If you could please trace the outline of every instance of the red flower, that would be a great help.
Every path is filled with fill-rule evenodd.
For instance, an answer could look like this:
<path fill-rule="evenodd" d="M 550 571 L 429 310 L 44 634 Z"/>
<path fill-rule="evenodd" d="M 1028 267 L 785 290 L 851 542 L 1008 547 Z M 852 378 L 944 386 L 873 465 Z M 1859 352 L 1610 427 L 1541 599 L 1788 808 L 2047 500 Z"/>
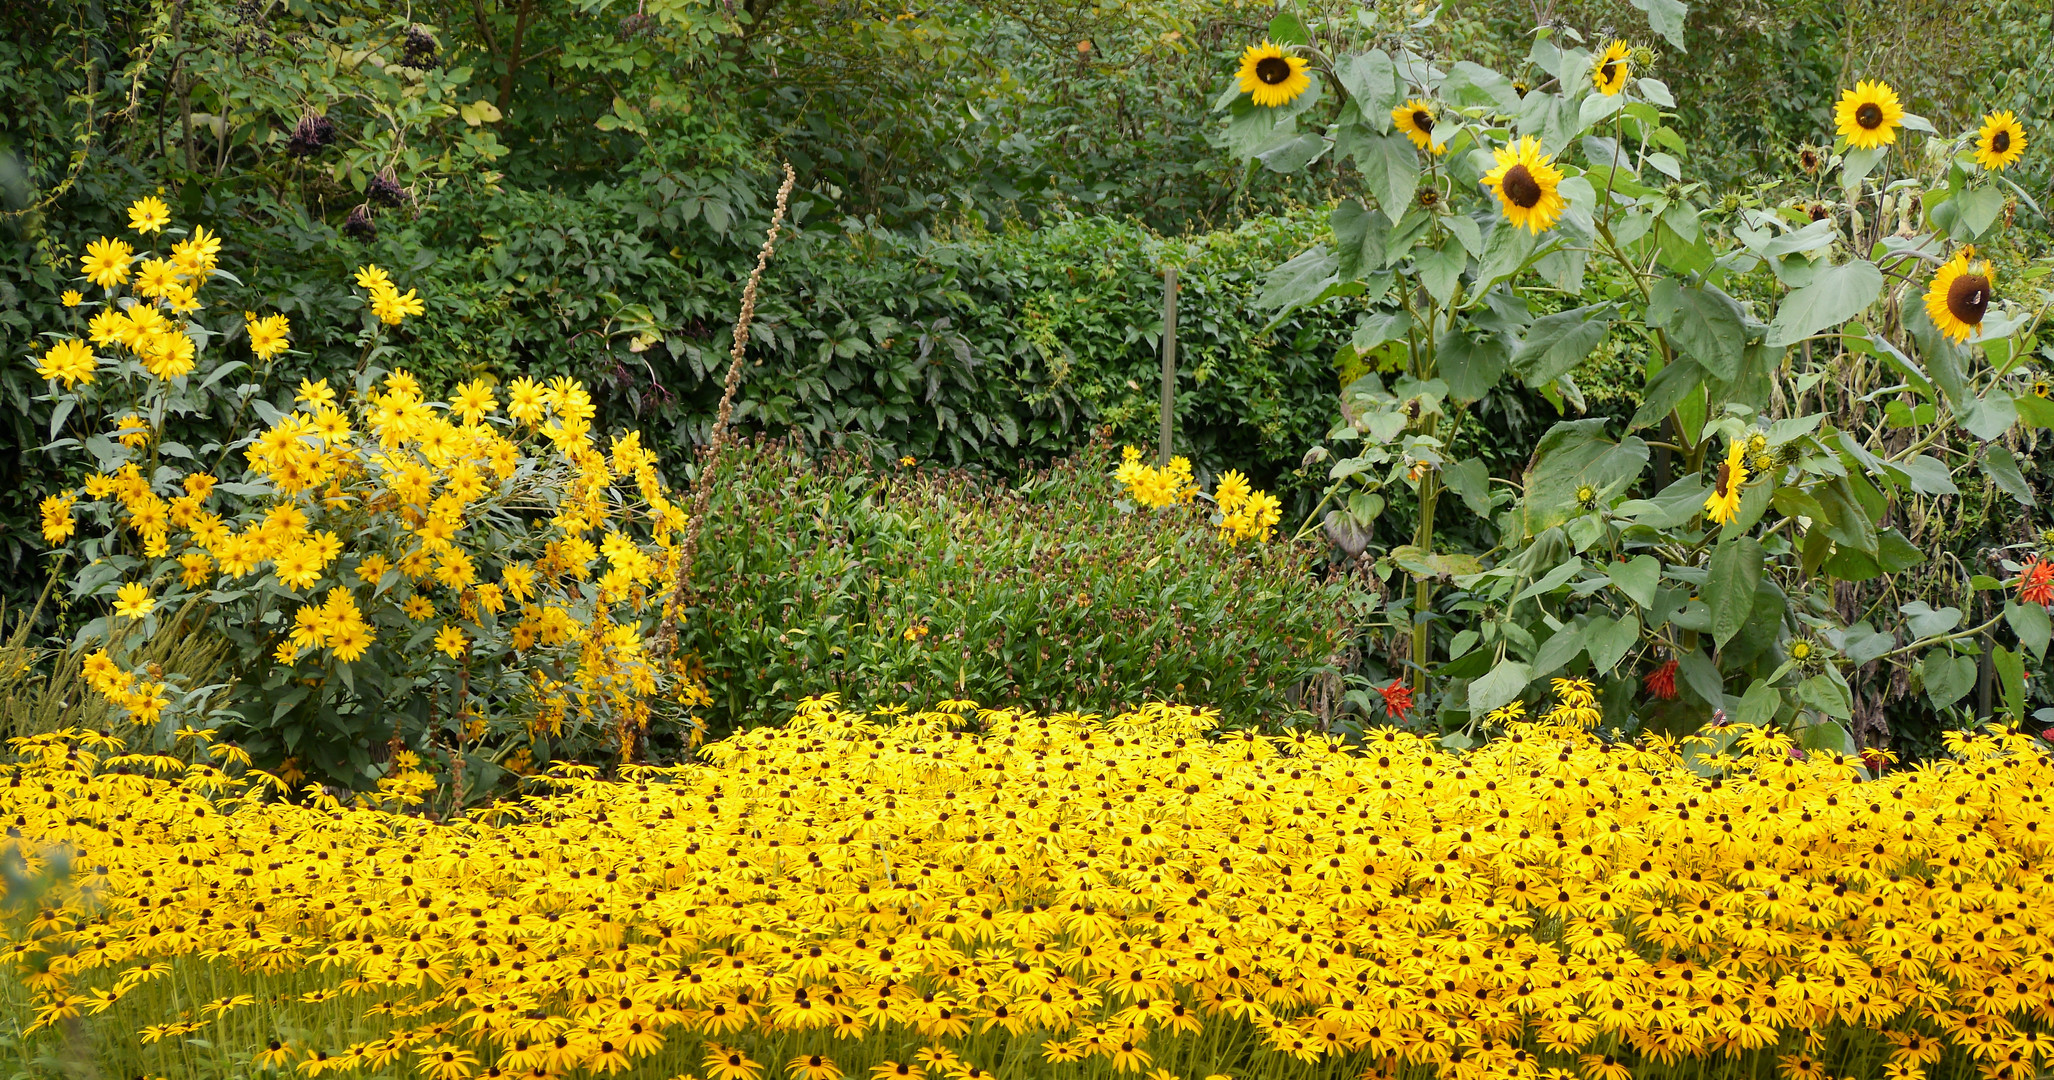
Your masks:
<path fill-rule="evenodd" d="M 1405 685 L 1405 679 L 1401 676 L 1388 685 L 1377 688 L 1377 692 L 1382 696 L 1387 713 L 1394 719 L 1403 722 L 1414 705 L 1412 690 Z"/>
<path fill-rule="evenodd" d="M 1868 748 L 1861 751 L 1860 758 L 1863 765 L 1869 768 L 1872 774 L 1880 775 L 1888 766 L 1889 760 L 1886 754 L 1876 748 Z"/>
<path fill-rule="evenodd" d="M 2036 557 L 2021 573 L 2018 589 L 2020 599 L 2025 602 L 2048 606 L 2054 603 L 2054 563 L 2050 563 Z"/>
<path fill-rule="evenodd" d="M 1659 700 L 1674 700 L 1678 697 L 1675 682 L 1678 665 L 1676 660 L 1670 659 L 1658 665 L 1644 676 L 1644 685 L 1647 693 Z"/>

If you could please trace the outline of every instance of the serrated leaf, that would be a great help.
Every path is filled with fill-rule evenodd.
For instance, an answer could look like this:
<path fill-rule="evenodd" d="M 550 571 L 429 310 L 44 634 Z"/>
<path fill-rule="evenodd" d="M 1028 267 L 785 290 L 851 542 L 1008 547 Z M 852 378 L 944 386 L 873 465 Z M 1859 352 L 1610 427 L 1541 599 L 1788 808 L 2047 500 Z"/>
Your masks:
<path fill-rule="evenodd" d="M 1510 357 L 1510 366 L 1528 385 L 1537 387 L 1553 381 L 1582 363 L 1605 340 L 1616 312 L 1615 305 L 1601 302 L 1541 317 L 1530 326 Z"/>
<path fill-rule="evenodd" d="M 1883 279 L 1878 267 L 1865 260 L 1856 260 L 1845 264 L 1826 268 L 1808 285 L 1790 292 L 1784 299 L 1769 329 L 1768 345 L 1773 348 L 1785 347 L 1801 341 L 1826 328 L 1853 318 L 1874 303 L 1881 291 Z"/>
<path fill-rule="evenodd" d="M 1744 313 L 1737 301 L 1714 286 L 1688 286 L 1673 278 L 1663 278 L 1649 293 L 1648 322 L 1662 328 L 1669 339 L 1713 376 L 1728 382 L 1739 376 L 1747 338 Z"/>

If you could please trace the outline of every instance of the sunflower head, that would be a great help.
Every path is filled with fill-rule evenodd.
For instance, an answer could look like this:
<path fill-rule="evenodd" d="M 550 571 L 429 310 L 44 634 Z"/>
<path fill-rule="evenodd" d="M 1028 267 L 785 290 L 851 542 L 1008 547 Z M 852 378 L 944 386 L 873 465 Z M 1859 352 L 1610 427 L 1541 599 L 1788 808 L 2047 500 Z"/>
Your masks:
<path fill-rule="evenodd" d="M 1805 175 L 1815 175 L 1824 167 L 1825 157 L 1823 149 L 1807 142 L 1799 147 L 1796 154 L 1796 164 Z"/>
<path fill-rule="evenodd" d="M 1924 299 L 1927 313 L 1937 327 L 1951 340 L 1962 342 L 1979 330 L 1994 294 L 1994 273 L 1988 261 L 1975 259 L 1973 247 L 1966 247 L 1937 271 Z"/>
<path fill-rule="evenodd" d="M 1267 40 L 1244 51 L 1238 73 L 1240 89 L 1250 94 L 1255 105 L 1263 107 L 1278 107 L 1295 100 L 1311 86 L 1310 76 L 1306 73 L 1307 63 L 1304 59 L 1286 54 L 1283 48 Z"/>
<path fill-rule="evenodd" d="M 1499 199 L 1506 218 L 1516 227 L 1523 227 L 1536 234 L 1553 226 L 1568 205 L 1558 191 L 1563 175 L 1543 150 L 1539 139 L 1526 135 L 1507 147 L 1494 150 L 1495 167 L 1483 177 L 1483 182 Z"/>
<path fill-rule="evenodd" d="M 1593 61 L 1592 80 L 1596 89 L 1603 95 L 1612 96 L 1622 92 L 1631 73 L 1632 63 L 1632 51 L 1623 40 L 1613 40 Z"/>
<path fill-rule="evenodd" d="M 2054 393 L 2054 380 L 2043 374 L 2032 381 L 2030 390 L 2036 397 L 2044 399 L 2049 397 L 2050 393 Z"/>
<path fill-rule="evenodd" d="M 1394 124 L 1417 148 L 1438 154 L 1445 151 L 1445 142 L 1436 142 L 1432 135 L 1436 121 L 1436 111 L 1432 102 L 1424 99 L 1410 99 L 1392 110 L 1391 117 Z"/>
<path fill-rule="evenodd" d="M 1976 163 L 1985 170 L 2001 171 L 2018 161 L 2024 152 L 2027 142 L 2024 131 L 2014 114 L 2008 111 L 1997 111 L 1985 116 L 1976 136 L 1974 154 Z"/>
<path fill-rule="evenodd" d="M 1895 143 L 1896 131 L 1902 126 L 1905 111 L 1895 91 L 1881 81 L 1861 81 L 1853 89 L 1843 92 L 1835 110 L 1836 131 L 1854 147 L 1861 149 L 1871 149 Z"/>

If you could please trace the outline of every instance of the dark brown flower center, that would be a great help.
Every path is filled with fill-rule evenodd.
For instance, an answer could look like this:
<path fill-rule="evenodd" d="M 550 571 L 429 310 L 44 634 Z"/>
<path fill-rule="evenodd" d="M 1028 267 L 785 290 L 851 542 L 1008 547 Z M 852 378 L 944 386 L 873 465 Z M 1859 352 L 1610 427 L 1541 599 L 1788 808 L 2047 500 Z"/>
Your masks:
<path fill-rule="evenodd" d="M 1826 219 L 1830 215 L 1830 211 L 1824 204 L 1814 203 L 1808 209 L 1808 215 L 1812 221 L 1818 221 Z"/>
<path fill-rule="evenodd" d="M 1883 122 L 1883 112 L 1881 106 L 1873 102 L 1864 102 L 1855 111 L 1855 118 L 1858 125 L 1865 129 L 1872 130 L 1880 127 Z"/>
<path fill-rule="evenodd" d="M 1719 464 L 1715 491 L 1716 495 L 1723 497 L 1729 493 L 1732 477 L 1732 465 L 1726 461 Z"/>
<path fill-rule="evenodd" d="M 1604 64 L 1601 69 L 1601 81 L 1608 85 L 1621 78 L 1620 63 L 1615 60 Z"/>
<path fill-rule="evenodd" d="M 1971 326 L 1978 326 L 1982 322 L 1990 302 L 1990 283 L 1987 277 L 1981 274 L 1965 273 L 1956 277 L 1949 285 L 1946 300 L 1948 310 L 1958 321 Z"/>
<path fill-rule="evenodd" d="M 1525 164 L 1514 164 L 1504 175 L 1501 181 L 1501 190 L 1509 201 L 1523 209 L 1532 209 L 1541 201 L 1543 194 L 1542 187 Z"/>
<path fill-rule="evenodd" d="M 1434 118 L 1430 113 L 1424 110 L 1414 110 L 1411 116 L 1412 123 L 1419 130 L 1423 132 L 1431 132 L 1434 125 Z"/>
<path fill-rule="evenodd" d="M 1271 56 L 1263 58 L 1257 62 L 1254 69 L 1257 78 L 1266 85 L 1275 86 L 1285 83 L 1292 76 L 1292 67 L 1285 58 Z"/>
<path fill-rule="evenodd" d="M 2011 136 L 2009 131 L 2000 129 L 1993 134 L 1990 141 L 1990 152 L 2001 155 L 2009 151 L 2011 145 Z"/>

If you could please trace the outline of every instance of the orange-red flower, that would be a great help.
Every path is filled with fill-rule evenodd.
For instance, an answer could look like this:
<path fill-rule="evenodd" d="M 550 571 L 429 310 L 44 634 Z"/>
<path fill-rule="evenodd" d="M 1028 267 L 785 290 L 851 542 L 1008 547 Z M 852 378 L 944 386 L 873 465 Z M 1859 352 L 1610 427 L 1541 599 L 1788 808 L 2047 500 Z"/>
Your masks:
<path fill-rule="evenodd" d="M 1404 721 L 1414 705 L 1412 690 L 1405 685 L 1404 677 L 1400 676 L 1387 685 L 1377 688 L 1378 693 L 1382 696 L 1387 713 L 1395 720 Z"/>
<path fill-rule="evenodd" d="M 1677 661 L 1671 658 L 1658 665 L 1644 676 L 1644 686 L 1648 694 L 1659 700 L 1673 700 L 1678 696 L 1675 681 L 1678 666 Z"/>
<path fill-rule="evenodd" d="M 2018 595 L 2022 601 L 2047 606 L 2054 603 L 2054 564 L 2036 557 L 2021 573 L 2018 588 Z"/>

